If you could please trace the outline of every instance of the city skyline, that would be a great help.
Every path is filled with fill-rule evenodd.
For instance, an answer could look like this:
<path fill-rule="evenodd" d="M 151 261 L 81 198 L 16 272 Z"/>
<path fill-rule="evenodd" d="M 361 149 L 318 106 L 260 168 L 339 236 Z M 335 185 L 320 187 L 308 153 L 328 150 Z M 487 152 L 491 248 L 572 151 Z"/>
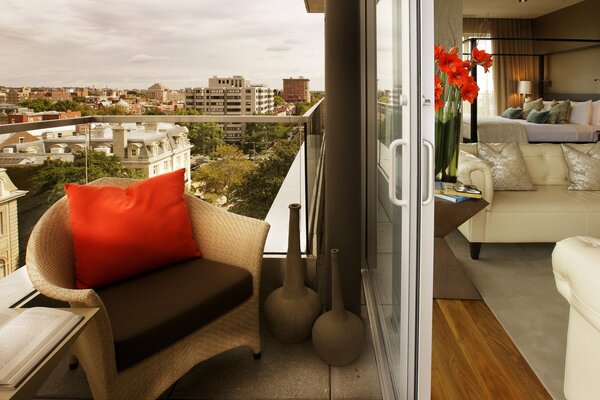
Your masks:
<path fill-rule="evenodd" d="M 323 15 L 306 14 L 302 0 L 264 0 L 260 2 L 237 2 L 233 0 L 205 0 L 198 2 L 191 0 L 177 0 L 167 3 L 151 3 L 138 0 L 128 2 L 106 1 L 101 8 L 91 0 L 80 1 L 62 0 L 49 3 L 36 0 L 11 1 L 6 9 L 12 11 L 0 14 L 0 32 L 6 57 L 0 60 L 1 85 L 14 87 L 27 86 L 67 87 L 86 86 L 138 89 L 146 88 L 156 82 L 160 82 L 170 89 L 205 86 L 209 78 L 215 75 L 244 75 L 254 84 L 262 83 L 273 88 L 282 88 L 282 78 L 302 75 L 311 79 L 311 90 L 322 90 L 324 86 L 323 27 Z"/>

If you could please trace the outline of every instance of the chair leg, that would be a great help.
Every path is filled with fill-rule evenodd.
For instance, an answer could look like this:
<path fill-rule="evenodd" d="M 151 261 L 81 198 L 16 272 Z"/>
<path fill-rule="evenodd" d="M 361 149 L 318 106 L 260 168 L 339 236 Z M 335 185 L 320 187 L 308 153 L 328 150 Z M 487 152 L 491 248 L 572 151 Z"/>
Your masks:
<path fill-rule="evenodd" d="M 470 253 L 471 259 L 476 260 L 478 261 L 482 243 L 480 242 L 471 242 L 469 243 L 470 249 Z"/>
<path fill-rule="evenodd" d="M 262 356 L 262 352 L 257 352 L 259 353 L 253 353 L 253 356 L 254 360 L 260 360 Z"/>
<path fill-rule="evenodd" d="M 70 355 L 69 360 L 69 364 L 68 362 L 69 368 L 70 370 L 74 370 L 78 367 L 79 363 L 79 362 L 76 356 L 72 355 Z"/>

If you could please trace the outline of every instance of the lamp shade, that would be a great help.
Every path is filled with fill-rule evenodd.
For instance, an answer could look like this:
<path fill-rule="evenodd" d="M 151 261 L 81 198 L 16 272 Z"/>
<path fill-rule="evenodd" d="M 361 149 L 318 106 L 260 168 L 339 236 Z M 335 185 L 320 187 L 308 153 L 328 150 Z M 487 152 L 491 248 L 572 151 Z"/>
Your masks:
<path fill-rule="evenodd" d="M 520 94 L 532 94 L 533 92 L 532 90 L 533 86 L 532 81 L 519 81 L 518 86 L 517 92 Z"/>

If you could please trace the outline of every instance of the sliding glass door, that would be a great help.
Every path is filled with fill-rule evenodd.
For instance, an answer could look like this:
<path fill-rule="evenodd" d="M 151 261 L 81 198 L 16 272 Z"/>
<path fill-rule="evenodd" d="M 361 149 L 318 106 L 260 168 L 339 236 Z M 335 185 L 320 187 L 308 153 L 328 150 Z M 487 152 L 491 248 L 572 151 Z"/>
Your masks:
<path fill-rule="evenodd" d="M 433 49 L 432 0 L 374 0 L 368 2 L 366 18 L 367 121 L 367 270 L 365 274 L 365 287 L 370 310 L 376 319 L 377 333 L 375 340 L 384 398 L 401 399 L 429 398 L 429 382 L 430 370 L 433 237 L 433 105 Z"/>

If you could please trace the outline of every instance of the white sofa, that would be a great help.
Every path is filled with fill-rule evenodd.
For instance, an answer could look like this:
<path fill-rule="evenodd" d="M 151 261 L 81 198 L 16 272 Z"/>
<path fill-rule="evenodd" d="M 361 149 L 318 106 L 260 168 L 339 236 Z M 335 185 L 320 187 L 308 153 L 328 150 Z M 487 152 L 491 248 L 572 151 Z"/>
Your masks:
<path fill-rule="evenodd" d="M 461 149 L 476 157 L 459 156 L 458 179 L 464 183 L 476 185 L 483 193 L 483 197 L 489 204 L 486 208 L 458 228 L 471 244 L 471 258 L 478 259 L 481 243 L 556 242 L 568 237 L 581 235 L 600 237 L 600 191 L 576 191 L 568 190 L 568 171 L 560 144 L 519 144 L 530 177 L 537 191 L 494 191 L 490 165 L 478 158 L 477 143 L 460 144 Z M 571 144 L 580 151 L 588 151 L 594 144 Z M 507 144 L 491 144 L 493 148 L 498 149 Z"/>
<path fill-rule="evenodd" d="M 557 243 L 552 256 L 553 269 L 558 290 L 570 304 L 565 367 L 564 391 L 565 397 L 569 400 L 597 400 L 600 396 L 600 294 L 600 240 L 590 237 L 573 237 L 561 241 Z"/>

